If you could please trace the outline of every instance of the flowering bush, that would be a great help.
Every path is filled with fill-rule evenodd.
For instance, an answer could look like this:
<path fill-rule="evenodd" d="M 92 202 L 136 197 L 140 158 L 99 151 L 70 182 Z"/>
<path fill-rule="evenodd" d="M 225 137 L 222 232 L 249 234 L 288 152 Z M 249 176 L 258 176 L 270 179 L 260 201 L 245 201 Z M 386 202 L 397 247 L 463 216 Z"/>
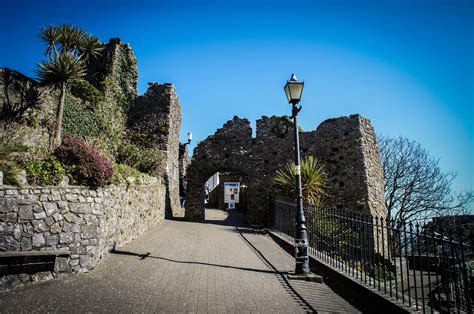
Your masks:
<path fill-rule="evenodd" d="M 97 186 L 101 187 L 105 185 L 107 180 L 113 176 L 113 169 L 112 162 L 102 155 L 81 138 L 72 135 L 66 134 L 61 145 L 56 149 L 55 154 L 69 170 L 72 175 L 75 182 L 81 184 L 97 187 Z"/>

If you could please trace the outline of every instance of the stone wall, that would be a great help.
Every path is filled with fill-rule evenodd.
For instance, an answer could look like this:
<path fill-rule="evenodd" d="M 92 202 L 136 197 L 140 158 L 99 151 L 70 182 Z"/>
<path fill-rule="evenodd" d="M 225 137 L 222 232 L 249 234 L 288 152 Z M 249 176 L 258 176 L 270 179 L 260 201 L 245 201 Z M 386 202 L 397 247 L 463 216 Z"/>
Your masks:
<path fill-rule="evenodd" d="M 228 171 L 249 177 L 248 196 L 248 219 L 251 224 L 266 225 L 271 223 L 270 200 L 275 195 L 272 181 L 276 170 L 294 159 L 293 122 L 287 117 L 263 117 L 257 121 L 256 138 L 252 138 L 249 120 L 235 117 L 214 134 L 198 144 L 194 151 L 193 158 L 188 170 L 188 181 L 186 207 L 186 217 L 190 220 L 204 220 L 204 205 L 203 201 L 204 185 L 207 179 L 216 172 Z M 361 212 L 366 214 L 381 215 L 387 211 L 384 204 L 383 175 L 379 150 L 373 129 L 369 120 L 357 115 L 326 120 L 314 131 L 300 132 L 300 139 L 302 156 L 313 155 L 323 162 L 328 174 L 328 191 L 330 196 L 328 202 L 331 207 Z"/>
<path fill-rule="evenodd" d="M 303 154 L 315 155 L 325 166 L 329 179 L 330 202 L 335 207 L 370 213 L 379 216 L 386 212 L 384 200 L 383 179 L 383 173 L 380 156 L 380 152 L 373 129 L 369 120 L 359 115 L 352 115 L 347 117 L 343 117 L 327 120 L 320 124 L 316 130 L 311 132 L 302 132 L 301 137 L 301 147 Z"/>
<path fill-rule="evenodd" d="M 133 106 L 130 111 L 128 126 L 131 131 L 136 135 L 140 135 L 143 139 L 143 145 L 150 148 L 155 148 L 162 152 L 162 168 L 152 175 L 164 177 L 166 185 L 167 217 L 173 217 L 181 214 L 181 208 L 179 202 L 179 135 L 181 123 L 181 107 L 174 86 L 171 84 L 149 83 L 149 87 L 144 96 L 137 97 Z"/>
<path fill-rule="evenodd" d="M 155 227 L 164 219 L 165 187 L 155 179 L 152 183 L 145 185 L 123 185 L 94 189 L 79 186 L 59 187 L 30 187 L 22 189 L 4 186 L 0 188 L 0 251 L 32 251 L 65 250 L 71 252 L 70 258 L 57 257 L 55 272 L 44 275 L 50 278 L 73 272 L 87 272 L 115 246 L 120 246 L 136 238 L 147 230 Z M 20 276 L 10 276 L 0 281 L 13 287 L 21 281 L 35 280 L 35 275 L 20 274 Z"/>
<path fill-rule="evenodd" d="M 189 155 L 188 146 L 189 145 L 180 143 L 179 146 L 179 177 L 182 178 L 186 177 L 187 168 L 190 162 Z"/>
<path fill-rule="evenodd" d="M 187 172 L 187 168 L 190 162 L 189 155 L 188 147 L 188 143 L 182 144 L 184 143 L 180 143 L 179 146 L 179 161 L 178 159 L 179 165 L 179 190 L 180 200 L 182 196 L 185 199 L 186 188 L 187 184 L 187 180 L 186 176 Z"/>

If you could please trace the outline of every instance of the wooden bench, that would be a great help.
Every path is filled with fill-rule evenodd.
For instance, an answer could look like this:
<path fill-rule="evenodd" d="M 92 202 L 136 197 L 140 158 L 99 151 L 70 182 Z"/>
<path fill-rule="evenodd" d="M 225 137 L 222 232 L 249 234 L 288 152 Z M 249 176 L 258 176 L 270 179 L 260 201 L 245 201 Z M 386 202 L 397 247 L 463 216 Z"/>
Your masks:
<path fill-rule="evenodd" d="M 56 257 L 67 257 L 71 255 L 70 250 L 49 250 L 47 251 L 14 251 L 0 252 L 0 276 L 23 273 L 33 273 L 41 271 L 53 271 L 55 268 Z"/>
<path fill-rule="evenodd" d="M 68 250 L 49 250 L 45 251 L 14 251 L 0 252 L 0 258 L 5 257 L 20 257 L 41 256 L 70 256 L 71 252 Z"/>

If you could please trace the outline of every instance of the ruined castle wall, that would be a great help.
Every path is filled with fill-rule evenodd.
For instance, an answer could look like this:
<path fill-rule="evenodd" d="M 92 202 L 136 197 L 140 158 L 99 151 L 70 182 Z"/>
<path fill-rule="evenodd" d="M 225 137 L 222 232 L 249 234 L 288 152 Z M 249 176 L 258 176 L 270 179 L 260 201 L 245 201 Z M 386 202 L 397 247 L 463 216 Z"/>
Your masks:
<path fill-rule="evenodd" d="M 173 216 L 180 215 L 182 211 L 179 202 L 179 135 L 182 115 L 181 108 L 174 86 L 170 84 L 151 83 L 144 96 L 137 97 L 133 106 L 130 111 L 128 125 L 134 137 L 139 137 L 142 146 L 158 150 L 160 153 L 158 157 L 162 159 L 162 168 L 156 170 L 152 175 L 164 177 L 167 188 L 167 215 L 171 217 Z"/>
<path fill-rule="evenodd" d="M 287 163 L 294 160 L 293 123 L 288 117 L 267 117 L 257 120 L 256 139 L 250 139 L 251 131 L 248 120 L 235 117 L 214 134 L 199 144 L 194 151 L 193 159 L 188 170 L 188 182 L 186 216 L 192 220 L 204 220 L 203 188 L 205 180 L 215 172 L 229 170 L 248 175 L 249 179 L 247 218 L 251 224 L 265 225 L 271 222 L 270 201 L 275 194 L 273 180 L 276 171 Z M 383 176 L 379 151 L 370 121 L 358 115 L 325 120 L 315 131 L 304 132 L 300 131 L 301 156 L 314 155 L 324 164 L 328 175 L 329 206 L 374 215 L 380 215 L 386 212 L 383 193 Z"/>
<path fill-rule="evenodd" d="M 366 179 L 364 159 L 360 129 L 360 116 L 354 114 L 354 116 L 331 119 L 325 121 L 318 126 L 317 130 L 313 133 L 311 139 L 304 135 L 305 141 L 310 141 L 310 145 L 304 144 L 308 149 L 308 153 L 315 155 L 325 166 L 328 176 L 329 193 L 330 201 L 336 208 L 363 211 L 367 204 L 367 196 Z"/>
<path fill-rule="evenodd" d="M 250 173 L 256 171 L 258 162 L 256 157 L 252 152 L 252 132 L 249 120 L 235 117 L 226 123 L 222 128 L 218 129 L 214 135 L 210 136 L 204 141 L 200 142 L 195 148 L 193 154 L 193 158 L 187 170 L 187 176 L 188 182 L 186 192 L 186 208 L 185 215 L 188 220 L 196 221 L 200 221 L 204 219 L 204 192 L 205 182 L 214 174 L 219 171 L 237 172 L 243 175 L 250 175 Z"/>
<path fill-rule="evenodd" d="M 178 160 L 179 166 L 179 177 L 182 178 L 186 176 L 186 174 L 187 168 L 190 162 L 189 157 L 188 145 L 183 144 L 179 144 L 179 162 Z"/>

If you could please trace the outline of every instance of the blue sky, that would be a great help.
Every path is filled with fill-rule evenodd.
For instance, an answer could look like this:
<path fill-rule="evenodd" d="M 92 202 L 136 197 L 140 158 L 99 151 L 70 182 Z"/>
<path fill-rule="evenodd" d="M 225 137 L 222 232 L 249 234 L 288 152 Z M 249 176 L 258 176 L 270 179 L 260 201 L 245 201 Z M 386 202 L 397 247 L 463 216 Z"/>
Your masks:
<path fill-rule="evenodd" d="M 310 130 L 326 119 L 358 112 L 371 120 L 377 132 L 389 136 L 405 136 L 422 144 L 439 162 L 444 171 L 457 170 L 458 176 L 454 184 L 455 190 L 474 189 L 474 1 L 447 0 L 443 1 L 257 1 L 57 1 L 39 1 L 1 0 L 0 35 L 4 44 L 0 50 L 0 67 L 10 67 L 32 76 L 35 65 L 42 57 L 43 47 L 35 36 L 41 26 L 68 22 L 78 25 L 106 41 L 114 36 L 131 45 L 138 59 L 139 79 L 139 92 L 143 94 L 149 81 L 174 83 L 183 107 L 182 141 L 186 140 L 186 132 L 193 131 L 195 142 L 205 138 L 235 115 L 254 121 L 262 116 L 290 114 L 290 107 L 286 102 L 282 87 L 293 71 L 305 84 L 300 119 L 303 129 Z"/>

